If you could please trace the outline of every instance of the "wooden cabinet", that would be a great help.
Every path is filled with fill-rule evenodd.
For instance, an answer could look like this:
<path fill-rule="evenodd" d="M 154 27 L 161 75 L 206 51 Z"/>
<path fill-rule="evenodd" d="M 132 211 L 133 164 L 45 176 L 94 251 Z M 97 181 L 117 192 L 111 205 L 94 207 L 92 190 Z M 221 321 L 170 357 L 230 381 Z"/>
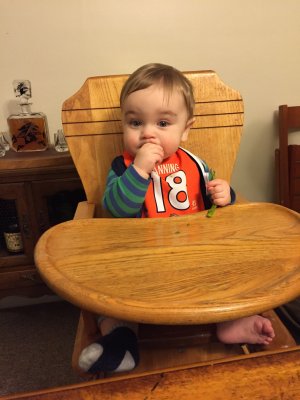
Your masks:
<path fill-rule="evenodd" d="M 4 157 L 0 158 L 0 298 L 9 295 L 20 295 L 35 296 L 50 292 L 40 279 L 34 264 L 33 254 L 35 245 L 40 235 L 50 227 L 61 222 L 72 219 L 78 202 L 85 199 L 84 191 L 69 153 L 57 153 L 52 148 L 42 152 L 22 153 L 16 153 L 11 150 Z M 21 253 L 15 254 L 7 252 L 4 237 L 4 232 L 12 219 L 16 219 L 20 228 L 24 249 Z"/>

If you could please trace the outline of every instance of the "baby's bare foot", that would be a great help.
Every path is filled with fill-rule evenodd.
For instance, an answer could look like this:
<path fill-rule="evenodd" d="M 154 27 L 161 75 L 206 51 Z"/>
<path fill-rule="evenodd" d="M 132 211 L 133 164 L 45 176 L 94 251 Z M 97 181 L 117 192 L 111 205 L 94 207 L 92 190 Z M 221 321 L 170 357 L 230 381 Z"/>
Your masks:
<path fill-rule="evenodd" d="M 232 321 L 228 321 L 217 324 L 217 334 L 218 338 L 221 342 L 230 344 L 237 343 L 260 344 L 266 345 L 270 344 L 275 336 L 271 321 L 268 319 L 258 315 L 242 318 Z"/>

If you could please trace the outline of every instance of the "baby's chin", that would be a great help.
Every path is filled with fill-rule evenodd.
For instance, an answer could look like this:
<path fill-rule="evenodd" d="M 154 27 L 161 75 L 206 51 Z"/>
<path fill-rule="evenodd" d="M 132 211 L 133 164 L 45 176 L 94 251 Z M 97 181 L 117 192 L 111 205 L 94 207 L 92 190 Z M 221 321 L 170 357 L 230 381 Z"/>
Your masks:
<path fill-rule="evenodd" d="M 172 154 L 166 154 L 163 159 L 163 161 L 167 160 L 171 155 Z"/>

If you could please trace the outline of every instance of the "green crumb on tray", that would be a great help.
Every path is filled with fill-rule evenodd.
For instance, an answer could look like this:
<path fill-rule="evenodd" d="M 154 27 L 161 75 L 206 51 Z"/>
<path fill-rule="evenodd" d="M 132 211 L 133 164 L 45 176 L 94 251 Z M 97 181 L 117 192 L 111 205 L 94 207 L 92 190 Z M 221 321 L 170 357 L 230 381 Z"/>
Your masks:
<path fill-rule="evenodd" d="M 214 203 L 209 210 L 207 212 L 206 217 L 211 218 L 214 214 L 216 210 L 217 207 Z M 209 179 L 210 181 L 214 179 L 215 179 L 215 171 L 211 169 L 209 171 Z"/>
<path fill-rule="evenodd" d="M 217 207 L 214 203 L 209 210 L 207 212 L 206 217 L 211 218 L 214 214 Z"/>

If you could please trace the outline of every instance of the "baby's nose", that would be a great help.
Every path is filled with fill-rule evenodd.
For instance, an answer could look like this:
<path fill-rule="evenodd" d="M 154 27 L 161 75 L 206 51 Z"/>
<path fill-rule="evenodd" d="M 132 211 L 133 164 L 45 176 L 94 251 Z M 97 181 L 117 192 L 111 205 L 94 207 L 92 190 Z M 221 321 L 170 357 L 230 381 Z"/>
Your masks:
<path fill-rule="evenodd" d="M 142 135 L 143 133 L 143 137 L 148 138 L 150 138 L 155 137 L 155 133 L 153 127 L 149 125 L 144 125 Z"/>

